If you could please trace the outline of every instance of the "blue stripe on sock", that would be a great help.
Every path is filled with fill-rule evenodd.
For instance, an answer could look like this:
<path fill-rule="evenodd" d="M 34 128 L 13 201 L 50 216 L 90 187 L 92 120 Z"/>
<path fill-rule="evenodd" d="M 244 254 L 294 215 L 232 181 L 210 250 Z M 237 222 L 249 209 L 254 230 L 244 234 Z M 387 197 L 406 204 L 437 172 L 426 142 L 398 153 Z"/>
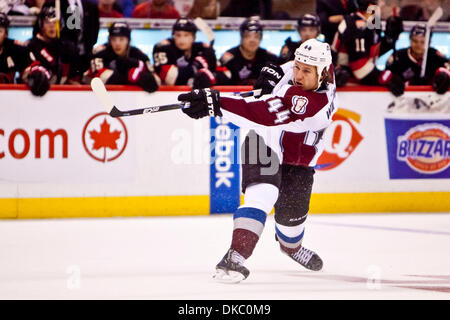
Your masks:
<path fill-rule="evenodd" d="M 267 214 L 263 211 L 259 209 L 249 207 L 245 207 L 243 208 L 238 208 L 234 215 L 233 219 L 242 218 L 250 218 L 258 221 L 265 225 L 266 218 Z"/>
<path fill-rule="evenodd" d="M 279 238 L 285 242 L 290 243 L 296 243 L 300 241 L 303 238 L 304 234 L 304 229 L 302 232 L 299 236 L 291 238 L 286 236 L 275 226 L 276 233 Z"/>

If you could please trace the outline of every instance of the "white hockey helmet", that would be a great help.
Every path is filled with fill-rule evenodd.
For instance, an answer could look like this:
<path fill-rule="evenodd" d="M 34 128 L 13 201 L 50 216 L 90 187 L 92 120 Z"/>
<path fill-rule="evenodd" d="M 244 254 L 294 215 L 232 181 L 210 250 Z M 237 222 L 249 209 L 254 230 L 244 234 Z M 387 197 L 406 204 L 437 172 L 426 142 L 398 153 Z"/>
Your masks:
<path fill-rule="evenodd" d="M 326 67 L 327 71 L 332 63 L 331 49 L 328 43 L 322 42 L 316 39 L 309 39 L 301 44 L 299 48 L 296 49 L 295 54 L 295 61 L 296 61 L 310 65 L 316 66 L 318 75 L 318 86 L 319 88 L 322 82 L 321 79 L 322 72 Z"/>

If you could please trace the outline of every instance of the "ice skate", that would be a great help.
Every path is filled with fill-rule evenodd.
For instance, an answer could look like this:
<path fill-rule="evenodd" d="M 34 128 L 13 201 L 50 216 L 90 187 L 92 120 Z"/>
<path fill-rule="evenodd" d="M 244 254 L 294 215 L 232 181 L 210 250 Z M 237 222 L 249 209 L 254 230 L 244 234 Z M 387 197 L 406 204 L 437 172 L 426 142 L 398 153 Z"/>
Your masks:
<path fill-rule="evenodd" d="M 311 250 L 307 249 L 302 246 L 298 251 L 292 254 L 288 254 L 291 258 L 309 270 L 318 271 L 322 269 L 323 263 L 322 259 L 318 256 L 318 254 Z"/>
<path fill-rule="evenodd" d="M 245 260 L 239 253 L 232 249 L 229 249 L 228 251 L 216 267 L 216 272 L 213 276 L 214 280 L 218 282 L 225 283 L 238 283 L 243 280 L 247 278 L 250 272 L 247 268 L 243 266 Z"/>
<path fill-rule="evenodd" d="M 287 255 L 304 267 L 308 269 L 313 271 L 317 271 L 321 270 L 323 266 L 323 262 L 321 258 L 319 257 L 317 253 L 302 246 L 297 251 L 293 253 L 290 253 L 286 252 L 280 245 L 280 250 L 285 254 Z M 276 234 L 275 237 L 276 241 L 278 241 L 278 238 Z"/>

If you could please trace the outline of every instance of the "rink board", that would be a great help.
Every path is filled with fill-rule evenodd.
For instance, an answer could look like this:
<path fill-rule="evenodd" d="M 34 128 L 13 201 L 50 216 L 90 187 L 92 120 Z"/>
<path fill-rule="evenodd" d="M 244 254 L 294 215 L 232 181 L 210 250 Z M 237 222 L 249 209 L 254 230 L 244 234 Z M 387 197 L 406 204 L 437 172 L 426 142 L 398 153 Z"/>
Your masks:
<path fill-rule="evenodd" d="M 240 200 L 237 173 L 233 173 L 235 179 L 223 179 L 222 190 L 214 190 L 212 169 L 225 170 L 224 177 L 232 175 L 225 163 L 211 157 L 211 119 L 193 121 L 177 111 L 123 118 L 119 121 L 105 115 L 94 95 L 85 87 L 55 87 L 42 99 L 35 98 L 22 87 L 0 86 L 0 218 L 95 217 L 120 216 L 203 215 L 218 212 L 233 212 Z M 375 212 L 450 212 L 450 176 L 448 148 L 449 116 L 444 114 L 411 115 L 403 118 L 388 114 L 386 110 L 393 97 L 389 92 L 379 89 L 357 87 L 339 92 L 339 109 L 332 125 L 325 133 L 325 149 L 317 165 L 310 213 Z M 150 95 L 135 88 L 118 86 L 109 88 L 115 103 L 123 109 L 175 103 L 177 95 L 188 88 L 168 87 Z M 430 93 L 425 86 L 406 93 L 412 97 L 424 97 Z M 225 155 L 232 163 L 239 158 L 239 146 L 234 143 L 232 155 Z M 231 131 L 241 142 L 246 130 Z M 227 95 L 234 91 L 251 89 L 242 87 L 222 90 Z M 233 201 L 227 195 L 227 187 L 234 192 Z"/>
<path fill-rule="evenodd" d="M 128 217 L 141 216 L 197 216 L 210 214 L 210 200 L 208 196 L 144 196 L 140 197 L 94 197 L 72 198 L 22 198 L 0 199 L 1 214 L 0 218 L 12 218 L 25 219 L 48 218 Z M 448 199 L 450 195 L 449 192 L 397 192 L 395 193 L 340 193 L 332 194 L 314 193 L 311 198 L 310 213 L 314 214 L 327 213 L 351 213 L 356 212 L 360 213 L 399 212 L 449 212 Z"/>

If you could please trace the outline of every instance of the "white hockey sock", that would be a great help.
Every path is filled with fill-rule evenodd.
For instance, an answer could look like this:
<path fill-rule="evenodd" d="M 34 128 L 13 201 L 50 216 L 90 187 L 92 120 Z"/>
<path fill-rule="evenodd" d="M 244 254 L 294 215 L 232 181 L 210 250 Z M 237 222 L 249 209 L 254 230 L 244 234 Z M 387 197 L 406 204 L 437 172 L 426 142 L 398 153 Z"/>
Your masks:
<path fill-rule="evenodd" d="M 291 249 L 295 249 L 301 246 L 302 241 L 304 234 L 304 223 L 296 226 L 286 226 L 276 223 L 275 228 L 278 239 L 281 245 L 287 248 Z"/>

